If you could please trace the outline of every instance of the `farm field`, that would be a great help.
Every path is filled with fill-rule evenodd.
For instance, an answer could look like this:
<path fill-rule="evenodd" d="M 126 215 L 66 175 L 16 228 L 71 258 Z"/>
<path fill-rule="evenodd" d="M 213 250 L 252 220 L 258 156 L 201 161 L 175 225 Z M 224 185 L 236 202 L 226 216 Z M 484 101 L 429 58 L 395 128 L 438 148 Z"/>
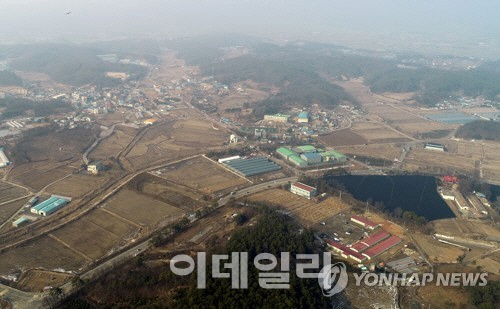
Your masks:
<path fill-rule="evenodd" d="M 489 141 L 474 141 L 476 142 L 462 140 L 458 141 L 453 140 L 439 141 L 446 146 L 447 152 L 442 152 L 427 150 L 420 147 L 415 148 L 410 151 L 404 163 L 405 169 L 412 171 L 418 170 L 425 171 L 436 167 L 441 169 L 445 172 L 449 172 L 454 170 L 464 172 L 472 172 L 477 168 L 476 163 L 481 162 L 480 167 L 483 173 L 483 178 L 491 180 L 500 180 L 500 143 Z"/>
<path fill-rule="evenodd" d="M 263 201 L 280 206 L 285 210 L 289 211 L 301 221 L 308 225 L 314 224 L 336 215 L 337 214 L 349 208 L 348 206 L 336 198 L 330 197 L 318 203 L 299 196 L 284 190 L 276 189 L 273 189 L 265 191 L 249 196 L 249 200 L 256 201 Z"/>
<path fill-rule="evenodd" d="M 156 171 L 154 173 L 159 176 L 167 179 L 173 182 L 182 184 L 194 190 L 197 190 L 205 194 L 211 194 L 222 191 L 227 191 L 231 188 L 241 187 L 249 184 L 249 181 L 239 176 L 207 158 L 201 156 L 188 160 L 186 160 Z"/>
<path fill-rule="evenodd" d="M 337 146 L 356 145 L 363 145 L 368 142 L 365 138 L 358 134 L 353 132 L 351 129 L 341 129 L 325 135 L 318 137 L 319 141 L 329 146 L 333 146 L 333 147 Z"/>
<path fill-rule="evenodd" d="M 103 256 L 108 254 L 113 250 L 126 243 L 126 239 L 131 239 L 135 233 L 136 227 L 100 209 L 99 209 L 49 234 L 49 236 L 68 246 L 83 257 L 89 260 L 96 260 Z"/>
<path fill-rule="evenodd" d="M 403 166 L 405 170 L 412 171 L 416 171 L 440 173 L 449 173 L 454 171 L 465 172 L 472 172 L 475 167 L 475 163 L 473 159 L 447 152 L 441 152 L 423 149 L 424 148 L 415 148 L 410 151 L 405 160 Z"/>
<path fill-rule="evenodd" d="M 73 270 L 75 271 L 82 267 L 86 261 L 82 256 L 74 252 L 59 242 L 48 236 L 43 236 L 16 248 L 9 250 L 0 254 L 0 274 L 5 275 L 11 274 L 17 271 L 25 271 L 29 269 L 36 268 L 51 270 L 62 269 L 68 271 Z"/>
<path fill-rule="evenodd" d="M 382 95 L 372 93 L 368 86 L 364 86 L 362 78 L 343 82 L 335 82 L 358 99 L 368 113 L 367 118 L 380 121 L 384 120 L 389 124 L 398 130 L 415 138 L 438 134 L 442 135 L 442 130 L 450 130 L 456 127 L 425 119 L 420 113 L 420 109 L 416 108 L 411 105 L 412 101 L 410 100 L 411 94 L 400 94 L 386 93 Z"/>
<path fill-rule="evenodd" d="M 73 174 L 68 177 L 47 187 L 45 191 L 55 194 L 76 198 L 81 197 L 87 193 L 104 184 L 110 178 L 106 175 L 100 175 L 100 176 L 80 174 Z"/>
<path fill-rule="evenodd" d="M 385 143 L 406 142 L 410 141 L 410 139 L 399 133 L 393 130 L 382 124 L 374 122 L 357 122 L 353 124 L 352 131 L 366 139 L 370 143 Z"/>
<path fill-rule="evenodd" d="M 148 166 L 155 162 L 179 159 L 185 157 L 192 155 L 199 154 L 213 148 L 222 146 L 229 136 L 222 128 L 213 128 L 212 123 L 204 120 L 191 119 L 185 120 L 173 121 L 161 124 L 151 128 L 132 148 L 126 157 L 136 169 L 137 168 Z"/>
<path fill-rule="evenodd" d="M 364 146 L 345 146 L 337 147 L 337 150 L 343 153 L 353 154 L 355 155 L 371 157 L 380 158 L 387 160 L 392 161 L 397 158 L 398 160 L 401 154 L 402 150 L 401 145 L 395 144 L 371 144 Z"/>
<path fill-rule="evenodd" d="M 24 199 L 2 205 L 0 205 L 0 224 L 4 223 L 7 220 L 28 201 L 28 198 Z M 10 226 L 9 227 L 11 226 L 10 223 L 6 225 Z"/>
<path fill-rule="evenodd" d="M 59 163 L 51 161 L 45 161 L 43 162 L 36 162 L 19 165 L 14 167 L 10 174 L 10 177 L 14 182 L 22 184 L 36 191 L 40 190 L 44 187 L 61 178 L 72 173 L 79 164 L 75 163 L 74 167 L 67 165 L 71 162 Z"/>
<path fill-rule="evenodd" d="M 0 203 L 2 203 L 7 202 L 20 197 L 21 196 L 28 194 L 28 192 L 22 188 L 3 182 L 0 181 Z"/>
<path fill-rule="evenodd" d="M 128 189 L 122 189 L 116 194 L 104 203 L 103 209 L 109 211 L 117 216 L 134 223 L 138 226 L 154 228 L 160 225 L 164 225 L 178 218 L 185 213 L 184 211 L 166 203 Z"/>

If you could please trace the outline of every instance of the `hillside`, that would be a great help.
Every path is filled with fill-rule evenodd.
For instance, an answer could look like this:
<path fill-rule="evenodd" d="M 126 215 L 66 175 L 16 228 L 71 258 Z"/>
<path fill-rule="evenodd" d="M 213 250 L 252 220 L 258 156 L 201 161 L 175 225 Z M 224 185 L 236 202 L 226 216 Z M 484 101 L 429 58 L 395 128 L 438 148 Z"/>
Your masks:
<path fill-rule="evenodd" d="M 295 257 L 297 253 L 320 253 L 311 231 L 303 230 L 290 218 L 263 207 L 256 217 L 250 218 L 246 215 L 241 215 L 241 219 L 237 219 L 238 225 L 250 222 L 256 222 L 236 229 L 231 235 L 230 240 L 218 246 L 208 246 L 207 251 L 207 276 L 206 289 L 198 289 L 196 276 L 179 276 L 172 273 L 167 265 L 152 262 L 150 258 L 158 258 L 157 253 L 151 256 L 145 255 L 137 258 L 134 263 L 129 263 L 105 275 L 96 282 L 88 284 L 80 295 L 68 301 L 62 308 L 74 308 L 78 305 L 88 308 L 95 308 L 92 304 L 97 299 L 100 307 L 145 308 L 199 308 L 201 303 L 206 308 L 274 308 L 278 303 L 280 308 L 331 308 L 337 297 L 329 298 L 323 296 L 316 278 L 302 280 L 297 277 Z M 281 252 L 290 252 L 290 287 L 286 289 L 264 289 L 259 286 L 259 271 L 254 265 L 254 257 L 261 252 L 273 253 L 279 259 Z M 213 278 L 210 254 L 231 254 L 231 252 L 248 252 L 248 265 L 244 265 L 248 272 L 248 289 L 231 289 L 231 279 Z"/>
<path fill-rule="evenodd" d="M 103 51 L 97 49 L 68 45 L 42 44 L 36 44 L 34 45 L 13 46 L 8 48 L 6 52 L 11 59 L 10 66 L 18 70 L 45 73 L 55 81 L 66 84 L 77 86 L 81 86 L 90 83 L 105 87 L 116 85 L 120 81 L 106 77 L 105 73 L 109 71 L 125 72 L 131 74 L 133 78 L 139 78 L 147 73 L 147 69 L 136 65 L 104 62 L 96 56 Z"/>
<path fill-rule="evenodd" d="M 396 56 L 389 59 L 373 56 L 367 51 L 353 51 L 339 46 L 302 41 L 279 45 L 260 41 L 254 38 L 238 39 L 233 36 L 225 40 L 220 38 L 215 40 L 201 39 L 170 42 L 170 48 L 177 50 L 179 56 L 185 59 L 189 64 L 201 66 L 205 75 L 212 75 L 226 83 L 236 82 L 249 78 L 262 82 L 279 85 L 286 81 L 297 81 L 302 77 L 305 84 L 296 83 L 295 87 L 305 87 L 300 89 L 308 92 L 307 86 L 321 82 L 319 76 L 327 76 L 335 78 L 352 78 L 363 77 L 367 86 L 375 93 L 391 92 L 400 93 L 415 92 L 417 101 L 423 105 L 433 106 L 452 95 L 481 96 L 493 100 L 498 99 L 500 95 L 500 64 L 496 62 L 486 63 L 476 68 L 468 70 L 455 70 L 433 69 L 423 66 L 403 68 L 399 67 L 402 60 Z M 316 88 L 311 93 L 319 91 L 324 93 L 317 98 L 321 104 L 338 104 L 338 101 L 347 99 L 340 89 L 328 89 L 323 84 Z M 249 55 L 231 59 L 224 59 L 224 50 L 235 45 L 247 47 L 250 51 Z M 288 101 L 294 93 L 285 92 L 279 96 Z M 307 104 L 309 100 L 299 97 L 298 102 Z M 331 94 L 325 96 L 324 90 Z M 304 96 L 309 98 L 309 92 Z"/>
<path fill-rule="evenodd" d="M 13 72 L 4 70 L 0 72 L 0 86 L 23 86 L 23 80 Z"/>
<path fill-rule="evenodd" d="M 488 140 L 500 141 L 500 122 L 480 120 L 477 120 L 472 122 L 465 124 L 458 128 L 456 133 L 456 137 L 461 138 L 467 139 Z"/>

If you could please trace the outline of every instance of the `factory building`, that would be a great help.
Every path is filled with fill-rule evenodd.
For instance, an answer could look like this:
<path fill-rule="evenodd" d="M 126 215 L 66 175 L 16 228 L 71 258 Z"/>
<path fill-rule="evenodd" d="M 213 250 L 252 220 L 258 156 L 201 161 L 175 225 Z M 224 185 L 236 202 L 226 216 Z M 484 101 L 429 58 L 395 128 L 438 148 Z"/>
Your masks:
<path fill-rule="evenodd" d="M 317 152 L 317 150 L 314 146 L 310 145 L 304 145 L 302 146 L 295 147 L 294 146 L 293 151 L 299 154 L 305 153 L 316 152 Z"/>
<path fill-rule="evenodd" d="M 5 153 L 3 149 L 0 148 L 0 167 L 5 167 L 9 165 L 11 163 Z"/>
<path fill-rule="evenodd" d="M 218 159 L 218 163 L 222 163 L 233 160 L 238 159 L 240 159 L 240 157 L 241 156 L 238 155 L 234 156 Z"/>
<path fill-rule="evenodd" d="M 302 112 L 297 116 L 297 122 L 300 123 L 308 123 L 309 121 L 309 117 L 308 112 L 304 112 L 306 111 Z"/>
<path fill-rule="evenodd" d="M 396 236 L 392 236 L 375 245 L 365 250 L 362 254 L 363 255 L 369 259 L 372 259 L 376 257 L 395 246 L 403 241 L 402 240 L 402 239 Z"/>
<path fill-rule="evenodd" d="M 56 196 L 58 195 L 52 195 L 50 198 L 38 204 L 31 208 L 31 212 L 39 215 L 46 216 L 51 214 L 63 207 L 68 203 L 69 203 L 71 199 L 66 197 Z"/>
<path fill-rule="evenodd" d="M 12 223 L 12 226 L 17 228 L 18 227 L 28 224 L 31 221 L 25 217 L 22 217 L 16 220 Z"/>
<path fill-rule="evenodd" d="M 445 146 L 441 144 L 435 143 L 427 143 L 424 145 L 424 149 L 438 151 L 444 152 L 445 150 Z"/>
<path fill-rule="evenodd" d="M 347 157 L 344 155 L 334 150 L 328 150 L 330 151 L 321 152 L 320 154 L 325 162 L 336 161 L 341 162 L 345 162 L 347 161 Z"/>
<path fill-rule="evenodd" d="M 317 194 L 317 192 L 316 188 L 307 185 L 299 182 L 297 182 L 292 184 L 290 188 L 290 192 L 305 197 L 309 199 L 313 197 Z"/>
<path fill-rule="evenodd" d="M 300 168 L 304 168 L 310 166 L 321 165 L 321 163 L 331 164 L 335 164 L 342 163 L 347 161 L 347 157 L 342 154 L 338 152 L 333 150 L 325 151 L 322 149 L 318 149 L 311 145 L 304 145 L 291 148 L 281 147 L 276 150 L 277 155 L 288 161 L 294 165 Z"/>
<path fill-rule="evenodd" d="M 301 158 L 307 162 L 308 164 L 313 163 L 318 163 L 322 162 L 322 157 L 319 153 L 315 153 L 311 152 L 313 153 L 304 153 L 300 155 L 300 159 Z"/>
<path fill-rule="evenodd" d="M 293 155 L 292 155 L 288 158 L 289 162 L 300 168 L 304 168 L 308 165 L 306 161 L 302 159 L 298 156 L 295 154 Z"/>
<path fill-rule="evenodd" d="M 275 114 L 273 115 L 266 115 L 264 116 L 264 120 L 269 121 L 286 123 L 290 117 L 290 115 L 282 114 Z"/>
<path fill-rule="evenodd" d="M 266 173 L 279 170 L 281 167 L 272 161 L 271 161 L 265 157 L 255 157 L 247 159 L 237 159 L 226 161 L 224 164 L 237 173 L 245 177 Z"/>
<path fill-rule="evenodd" d="M 390 234 L 389 234 L 384 231 L 380 231 L 380 232 L 374 234 L 370 236 L 359 241 L 351 246 L 351 249 L 359 253 L 360 253 L 369 248 L 373 246 L 390 237 Z"/>
<path fill-rule="evenodd" d="M 290 156 L 295 155 L 296 155 L 296 153 L 289 149 L 283 147 L 279 147 L 281 148 L 276 149 L 277 154 L 284 159 L 288 160 Z"/>
<path fill-rule="evenodd" d="M 359 253 L 352 250 L 352 249 L 332 240 L 328 239 L 325 240 L 325 241 L 329 248 L 333 251 L 341 255 L 341 257 L 348 259 L 351 259 L 357 262 L 357 263 L 361 263 L 365 261 L 366 257 Z"/>

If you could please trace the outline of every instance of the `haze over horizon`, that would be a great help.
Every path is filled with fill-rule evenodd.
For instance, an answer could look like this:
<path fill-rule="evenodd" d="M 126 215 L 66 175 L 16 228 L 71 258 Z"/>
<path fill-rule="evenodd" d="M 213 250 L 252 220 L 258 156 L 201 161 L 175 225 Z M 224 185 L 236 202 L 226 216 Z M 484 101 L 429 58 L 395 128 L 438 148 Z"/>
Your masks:
<path fill-rule="evenodd" d="M 499 49 L 500 27 L 496 14 L 500 11 L 500 2 L 491 0 L 476 2 L 460 0 L 456 1 L 446 0 L 436 2 L 379 0 L 341 1 L 318 0 L 311 3 L 294 0 L 265 1 L 195 0 L 173 1 L 148 0 L 144 1 L 118 0 L 96 1 L 67 0 L 63 2 L 48 0 L 27 0 L 23 1 L 3 0 L 0 13 L 0 42 L 7 43 L 42 41 L 76 41 L 103 40 L 130 37 L 173 37 L 225 32 L 238 33 L 268 38 L 279 41 L 302 39 L 335 43 L 360 48 L 396 50 L 439 49 L 444 53 L 454 51 L 472 56 L 476 47 L 479 54 Z"/>

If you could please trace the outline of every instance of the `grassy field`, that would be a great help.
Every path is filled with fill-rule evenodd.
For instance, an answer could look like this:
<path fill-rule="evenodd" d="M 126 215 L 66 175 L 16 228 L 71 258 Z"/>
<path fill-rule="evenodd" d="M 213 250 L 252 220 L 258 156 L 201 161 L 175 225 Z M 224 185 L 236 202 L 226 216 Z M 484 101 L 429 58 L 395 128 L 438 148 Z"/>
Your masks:
<path fill-rule="evenodd" d="M 256 201 L 262 201 L 281 206 L 285 210 L 291 213 L 301 221 L 308 225 L 311 225 L 320 222 L 341 212 L 349 208 L 347 205 L 341 202 L 336 198 L 331 197 L 317 203 L 284 190 L 276 189 L 273 189 L 257 193 L 249 197 L 249 200 Z"/>
<path fill-rule="evenodd" d="M 197 190 L 206 194 L 210 194 L 222 191 L 227 191 L 232 188 L 239 187 L 249 184 L 249 181 L 229 171 L 218 164 L 202 156 L 198 157 L 178 163 L 156 171 L 159 176 L 167 179 L 173 182 L 182 184 L 192 189 Z"/>

